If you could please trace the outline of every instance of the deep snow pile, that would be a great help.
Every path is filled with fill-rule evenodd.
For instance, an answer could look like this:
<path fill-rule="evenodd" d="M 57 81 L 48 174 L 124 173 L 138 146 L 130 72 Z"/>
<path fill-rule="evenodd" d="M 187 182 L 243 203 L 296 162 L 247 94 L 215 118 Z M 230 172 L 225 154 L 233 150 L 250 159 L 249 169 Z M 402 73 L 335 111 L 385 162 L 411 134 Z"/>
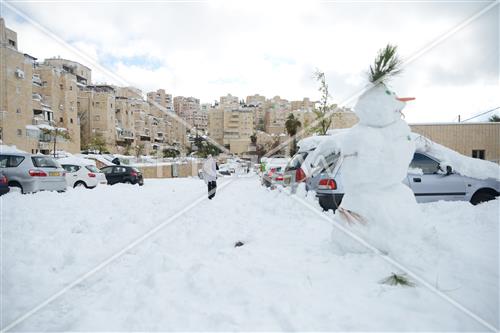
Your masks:
<path fill-rule="evenodd" d="M 485 330 L 484 326 L 420 285 L 410 288 L 383 285 L 378 282 L 397 270 L 378 256 L 369 253 L 338 255 L 331 241 L 333 226 L 332 214 L 322 213 L 312 196 L 306 197 L 301 188 L 297 197 L 284 192 L 267 190 L 260 186 L 256 177 L 230 177 L 219 181 L 218 193 L 212 201 L 205 200 L 174 220 L 171 224 L 59 298 L 16 327 L 14 331 L 102 331 L 163 330 L 213 331 L 302 330 L 436 331 Z M 204 182 L 194 179 L 147 180 L 143 187 L 121 185 L 97 187 L 93 190 L 71 189 L 66 193 L 8 194 L 2 197 L 2 328 L 146 232 L 206 194 Z M 499 200 L 474 207 L 464 202 L 422 204 L 423 226 L 430 236 L 422 240 L 419 251 L 403 251 L 400 260 L 448 295 L 494 325 L 498 326 L 498 218 Z M 412 265 L 417 258 L 431 256 L 417 262 L 429 265 L 423 267 Z M 238 241 L 245 243 L 240 248 L 233 245 Z"/>

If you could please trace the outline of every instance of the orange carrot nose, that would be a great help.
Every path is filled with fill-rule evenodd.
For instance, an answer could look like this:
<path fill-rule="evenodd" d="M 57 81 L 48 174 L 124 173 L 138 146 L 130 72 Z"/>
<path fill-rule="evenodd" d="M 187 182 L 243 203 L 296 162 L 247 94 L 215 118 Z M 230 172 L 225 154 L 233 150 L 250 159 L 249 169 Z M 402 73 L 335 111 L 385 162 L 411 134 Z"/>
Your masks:
<path fill-rule="evenodd" d="M 410 101 L 415 100 L 415 97 L 397 97 L 396 99 L 403 102 L 407 102 Z"/>

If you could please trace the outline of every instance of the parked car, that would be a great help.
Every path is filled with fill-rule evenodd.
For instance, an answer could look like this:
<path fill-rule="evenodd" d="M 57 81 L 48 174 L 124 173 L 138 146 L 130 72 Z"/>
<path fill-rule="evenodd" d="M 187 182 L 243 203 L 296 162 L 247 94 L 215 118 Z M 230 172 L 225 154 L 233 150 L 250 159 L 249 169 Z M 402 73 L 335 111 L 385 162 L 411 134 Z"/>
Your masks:
<path fill-rule="evenodd" d="M 70 157 L 59 159 L 58 161 L 66 171 L 66 176 L 67 186 L 74 187 L 82 186 L 86 188 L 93 188 L 100 184 L 107 184 L 107 180 L 103 172 L 101 171 L 95 166 L 93 161 L 87 159 L 81 158 Z"/>
<path fill-rule="evenodd" d="M 7 177 L 0 171 L 0 196 L 9 192 L 10 189 L 9 189 Z"/>
<path fill-rule="evenodd" d="M 0 154 L 0 170 L 8 179 L 8 186 L 18 188 L 23 193 L 30 193 L 45 190 L 57 191 L 62 192 L 66 190 L 66 185 L 65 172 L 58 162 L 49 156 L 41 155 L 34 155 L 23 152 L 8 152 Z"/>
<path fill-rule="evenodd" d="M 283 173 L 284 167 L 282 166 L 273 166 L 268 170 L 263 173 L 261 183 L 266 187 L 273 187 L 277 185 L 283 185 L 283 178 L 284 180 Z"/>
<path fill-rule="evenodd" d="M 464 176 L 454 172 L 452 166 L 443 164 L 436 158 L 427 153 L 417 151 L 414 155 L 407 177 L 403 182 L 411 188 L 415 195 L 417 202 L 427 202 L 443 200 L 450 201 L 468 201 L 475 205 L 485 201 L 493 200 L 499 195 L 500 189 L 500 180 L 488 178 L 484 180 Z M 341 204 L 344 192 L 341 180 L 342 168 L 342 158 L 339 156 L 330 167 L 322 170 L 316 179 L 317 183 L 311 184 L 316 190 L 316 195 L 318 198 L 320 206 L 325 210 L 331 209 L 335 211 L 337 207 Z"/>
<path fill-rule="evenodd" d="M 143 175 L 137 168 L 128 166 L 108 166 L 100 169 L 105 175 L 108 184 L 111 185 L 118 183 L 139 184 L 140 186 L 144 185 Z"/>

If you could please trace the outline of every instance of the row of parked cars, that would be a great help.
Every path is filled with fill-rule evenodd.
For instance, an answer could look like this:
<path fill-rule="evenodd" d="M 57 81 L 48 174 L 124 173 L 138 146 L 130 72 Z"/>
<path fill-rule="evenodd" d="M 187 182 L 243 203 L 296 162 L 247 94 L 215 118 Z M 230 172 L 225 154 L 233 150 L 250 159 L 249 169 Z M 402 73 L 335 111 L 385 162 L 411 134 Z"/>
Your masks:
<path fill-rule="evenodd" d="M 72 157 L 57 159 L 44 155 L 37 155 L 15 150 L 0 152 L 0 195 L 8 192 L 12 188 L 18 189 L 21 193 L 32 193 L 45 190 L 62 192 L 66 191 L 67 187 L 75 187 L 94 188 L 100 184 L 107 184 L 112 185 L 118 183 L 126 183 L 143 185 L 144 181 L 141 173 L 137 168 L 118 165 L 108 166 L 98 169 L 92 161 L 87 159 Z"/>
<path fill-rule="evenodd" d="M 495 177 L 488 177 L 481 179 L 463 175 L 455 171 L 452 165 L 442 161 L 431 153 L 417 149 L 411 162 L 407 176 L 403 182 L 413 190 L 417 202 L 429 202 L 442 200 L 451 201 L 468 201 L 475 205 L 479 203 L 495 199 L 500 193 L 500 173 Z M 296 188 L 298 184 L 304 182 L 307 191 L 314 191 L 321 207 L 325 210 L 336 210 L 341 203 L 344 193 L 342 181 L 342 172 L 343 158 L 341 154 L 334 151 L 318 159 L 316 154 L 316 160 L 320 160 L 320 163 L 312 163 L 308 156 L 314 152 L 318 145 L 309 143 L 299 147 L 298 153 L 285 163 L 279 159 L 269 159 L 262 173 L 262 185 L 270 187 L 282 186 Z"/>

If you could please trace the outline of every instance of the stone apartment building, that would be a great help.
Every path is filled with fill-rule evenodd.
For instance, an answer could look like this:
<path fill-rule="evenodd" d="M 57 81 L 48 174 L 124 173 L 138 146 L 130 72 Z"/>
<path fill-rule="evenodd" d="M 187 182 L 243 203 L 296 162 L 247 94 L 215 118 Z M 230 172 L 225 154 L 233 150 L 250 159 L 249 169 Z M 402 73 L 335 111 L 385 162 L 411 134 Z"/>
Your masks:
<path fill-rule="evenodd" d="M 187 122 L 190 126 L 194 125 L 193 117 L 200 109 L 200 100 L 196 98 L 192 97 L 176 96 L 173 100 L 173 104 L 174 110 L 176 114 Z"/>
<path fill-rule="evenodd" d="M 228 95 L 220 98 L 220 103 L 216 106 L 208 110 L 208 134 L 213 139 L 230 150 L 230 152 L 241 155 L 249 151 L 250 137 L 254 132 L 254 116 L 253 109 L 240 104 L 238 98 L 234 96 Z"/>
<path fill-rule="evenodd" d="M 0 19 L 0 139 L 5 143 L 13 145 L 22 150 L 34 153 L 49 153 L 53 148 L 53 141 L 48 132 L 66 132 L 71 139 L 67 140 L 59 136 L 56 137 L 57 144 L 56 149 L 61 149 L 73 152 L 79 151 L 80 141 L 80 132 L 76 104 L 77 82 L 76 75 L 67 69 L 61 68 L 49 62 L 38 64 L 35 58 L 18 50 L 18 41 L 16 32 L 6 27 L 3 18 Z"/>

